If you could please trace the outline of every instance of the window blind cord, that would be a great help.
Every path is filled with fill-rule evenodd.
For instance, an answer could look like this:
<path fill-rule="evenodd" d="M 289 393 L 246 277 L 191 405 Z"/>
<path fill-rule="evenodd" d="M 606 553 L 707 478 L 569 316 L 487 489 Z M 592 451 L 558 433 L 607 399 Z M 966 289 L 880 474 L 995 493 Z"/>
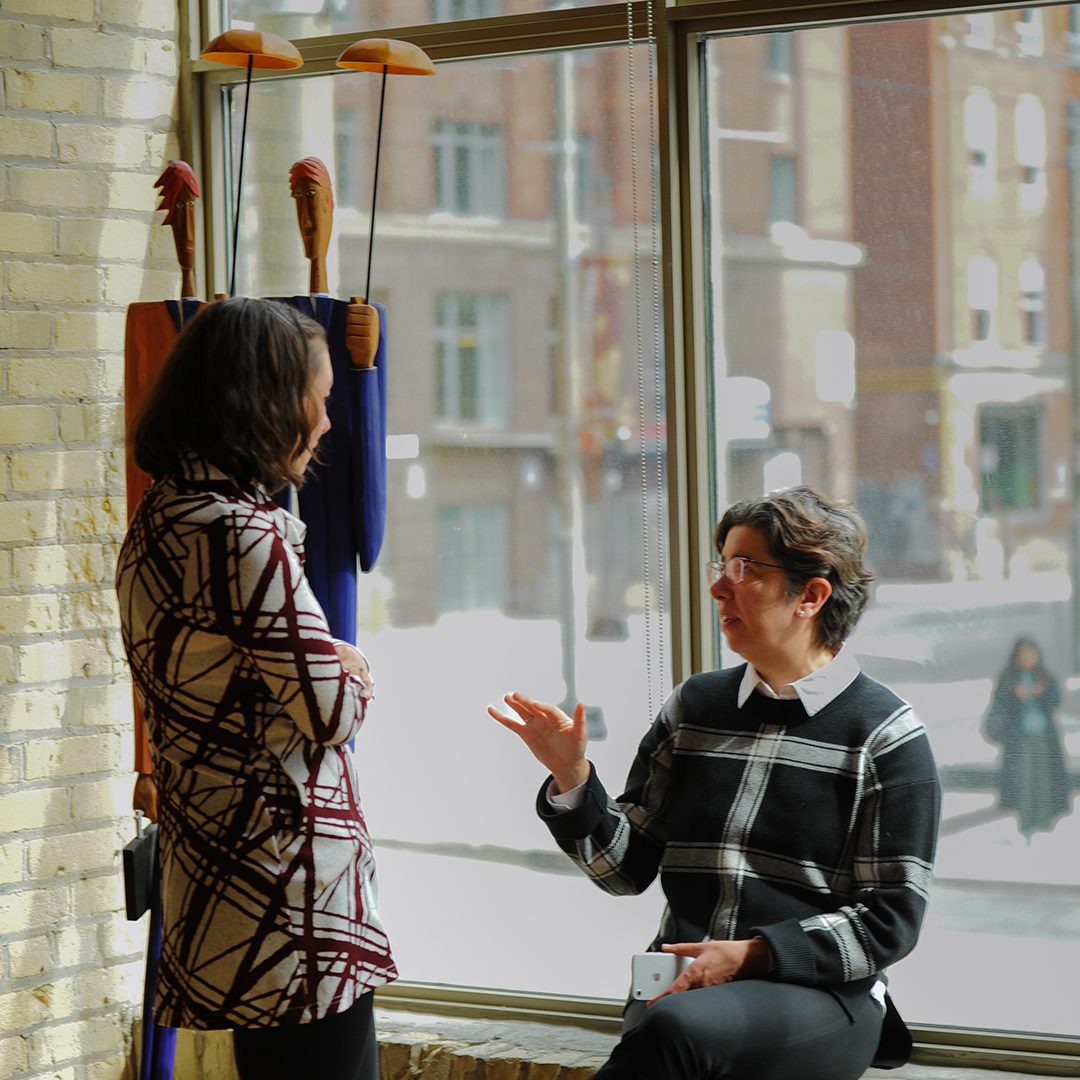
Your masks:
<path fill-rule="evenodd" d="M 646 383 L 642 292 L 641 239 L 639 224 L 640 197 L 638 175 L 637 102 L 634 54 L 635 38 L 633 0 L 627 0 L 628 89 L 633 261 L 633 281 L 641 494 L 644 643 L 649 722 L 654 718 L 659 706 L 658 680 L 664 671 L 664 649 L 662 619 L 663 592 L 662 541 L 662 494 L 663 467 L 659 441 L 661 426 L 659 327 L 659 279 L 657 255 L 656 193 L 651 191 L 649 208 L 651 236 L 653 245 L 652 274 L 656 353 L 656 395 L 654 415 L 657 444 L 657 506 L 655 520 L 649 512 Z M 647 2 L 647 72 L 650 137 L 654 132 L 652 116 L 655 110 L 654 78 L 651 59 L 654 43 L 652 3 Z M 656 566 L 654 571 L 650 533 L 655 526 L 657 536 Z M 656 662 L 654 666 L 654 621 L 656 621 Z M 656 604 L 660 605 L 658 613 L 653 610 Z"/>

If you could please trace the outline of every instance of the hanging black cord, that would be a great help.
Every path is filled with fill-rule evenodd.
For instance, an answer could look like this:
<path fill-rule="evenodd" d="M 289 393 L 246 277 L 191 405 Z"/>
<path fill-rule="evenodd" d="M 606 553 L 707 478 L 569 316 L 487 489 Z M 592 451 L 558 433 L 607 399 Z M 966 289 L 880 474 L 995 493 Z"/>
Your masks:
<path fill-rule="evenodd" d="M 246 139 L 246 131 L 250 98 L 250 86 L 254 55 L 249 53 L 245 86 L 245 99 L 242 128 L 237 187 L 234 216 L 232 251 L 232 262 L 230 278 L 229 297 L 235 296 L 238 244 L 238 232 Z"/>
<path fill-rule="evenodd" d="M 384 63 L 382 70 L 382 78 L 377 129 L 377 136 L 370 224 L 366 282 L 363 302 L 371 304 L 371 278 L 373 245 L 375 232 L 376 206 L 383 123 L 384 106 L 387 76 L 387 67 Z"/>

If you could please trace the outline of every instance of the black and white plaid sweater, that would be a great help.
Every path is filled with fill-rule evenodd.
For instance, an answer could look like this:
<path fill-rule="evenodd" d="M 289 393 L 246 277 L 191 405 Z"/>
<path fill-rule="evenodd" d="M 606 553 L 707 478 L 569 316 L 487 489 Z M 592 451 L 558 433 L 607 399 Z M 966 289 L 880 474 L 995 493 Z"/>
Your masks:
<path fill-rule="evenodd" d="M 640 894 L 659 873 L 667 904 L 653 948 L 665 943 L 764 936 L 773 952 L 773 980 L 854 990 L 913 949 L 928 901 L 940 808 L 938 777 L 925 731 L 908 704 L 863 673 L 811 718 L 799 700 L 776 700 L 754 692 L 740 709 L 736 698 L 745 667 L 693 676 L 676 688 L 641 743 L 623 795 L 612 801 L 593 769 L 578 807 L 561 813 L 550 806 L 542 787 L 536 807 L 561 847 L 601 887 L 614 894 Z"/>

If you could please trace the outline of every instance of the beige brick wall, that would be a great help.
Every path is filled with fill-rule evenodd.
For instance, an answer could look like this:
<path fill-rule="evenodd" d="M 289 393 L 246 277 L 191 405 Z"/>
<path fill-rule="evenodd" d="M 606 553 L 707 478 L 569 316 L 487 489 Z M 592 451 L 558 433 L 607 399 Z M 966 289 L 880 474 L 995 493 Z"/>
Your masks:
<path fill-rule="evenodd" d="M 0 7 L 0 711 L 0 1078 L 61 1077 L 65 1080 L 127 1080 L 132 1074 L 132 1043 L 140 1002 L 145 924 L 129 924 L 123 919 L 119 851 L 130 834 L 131 748 L 130 692 L 119 635 L 112 577 L 124 520 L 122 368 L 125 305 L 177 294 L 179 283 L 169 233 L 159 224 L 153 180 L 176 150 L 177 76 L 177 0 L 5 0 Z"/>

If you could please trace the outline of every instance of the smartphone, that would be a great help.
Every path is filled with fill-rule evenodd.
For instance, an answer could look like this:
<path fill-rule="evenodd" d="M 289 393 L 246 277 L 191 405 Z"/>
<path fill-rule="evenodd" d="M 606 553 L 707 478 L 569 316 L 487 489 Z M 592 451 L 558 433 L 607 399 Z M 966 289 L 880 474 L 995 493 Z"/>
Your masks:
<path fill-rule="evenodd" d="M 664 991 L 691 962 L 691 958 L 658 952 L 643 953 L 632 956 L 632 999 L 648 1001 Z"/>

